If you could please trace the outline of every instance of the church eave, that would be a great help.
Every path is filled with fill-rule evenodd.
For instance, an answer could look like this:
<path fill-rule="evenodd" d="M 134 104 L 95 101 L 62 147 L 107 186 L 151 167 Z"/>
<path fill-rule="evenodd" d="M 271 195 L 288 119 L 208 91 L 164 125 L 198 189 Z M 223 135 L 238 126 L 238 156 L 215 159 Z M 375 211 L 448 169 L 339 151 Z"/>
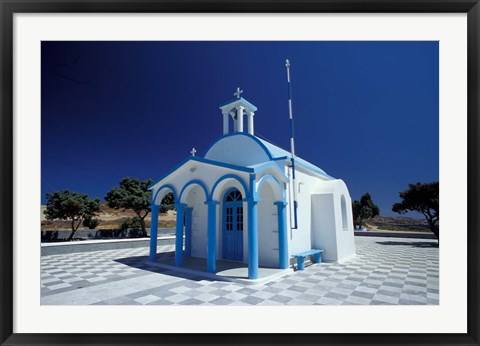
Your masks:
<path fill-rule="evenodd" d="M 226 163 L 207 159 L 200 157 L 195 156 L 190 156 L 185 159 L 171 169 L 155 182 L 151 184 L 148 188 L 150 190 L 152 189 L 166 178 L 186 164 L 191 161 L 202 163 L 215 166 L 248 173 L 255 173 L 255 169 L 253 168 L 240 166 Z"/>
<path fill-rule="evenodd" d="M 233 107 L 237 105 L 241 105 L 245 106 L 255 113 L 257 111 L 257 107 L 256 107 L 248 101 L 241 97 L 242 98 L 232 100 L 232 101 L 226 103 L 219 106 L 219 108 L 223 110 L 225 108 L 228 106 L 229 106 Z"/>

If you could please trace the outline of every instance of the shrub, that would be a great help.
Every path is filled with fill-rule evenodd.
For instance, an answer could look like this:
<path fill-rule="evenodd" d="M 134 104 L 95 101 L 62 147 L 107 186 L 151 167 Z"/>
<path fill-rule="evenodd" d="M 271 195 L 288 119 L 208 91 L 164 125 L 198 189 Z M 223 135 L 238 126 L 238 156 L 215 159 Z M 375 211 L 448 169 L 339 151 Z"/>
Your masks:
<path fill-rule="evenodd" d="M 159 210 L 160 213 L 165 213 L 170 210 L 175 210 L 175 205 L 173 204 L 161 204 L 161 206 Z"/>
<path fill-rule="evenodd" d="M 135 229 L 141 229 L 142 227 L 142 223 L 141 225 L 142 220 L 138 217 L 136 216 L 130 219 L 130 228 Z"/>
<path fill-rule="evenodd" d="M 124 219 L 121 225 L 120 224 L 120 229 L 124 230 L 126 231 L 130 226 L 130 218 L 124 218 Z"/>
<path fill-rule="evenodd" d="M 58 231 L 42 231 L 41 234 L 41 241 L 54 241 L 58 239 Z"/>
<path fill-rule="evenodd" d="M 83 226 L 87 227 L 90 229 L 95 229 L 98 225 L 99 223 L 98 219 L 92 219 L 94 218 L 90 215 L 88 215 L 84 218 L 83 225 Z"/>

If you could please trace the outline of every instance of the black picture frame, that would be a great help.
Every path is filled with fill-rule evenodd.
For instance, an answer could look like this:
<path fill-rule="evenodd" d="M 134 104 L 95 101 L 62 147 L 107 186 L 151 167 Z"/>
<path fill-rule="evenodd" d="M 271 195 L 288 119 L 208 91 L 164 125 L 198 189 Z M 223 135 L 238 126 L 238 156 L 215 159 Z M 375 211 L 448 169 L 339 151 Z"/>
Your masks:
<path fill-rule="evenodd" d="M 479 247 L 479 153 L 479 59 L 480 5 L 478 0 L 407 0 L 403 1 L 369 0 L 228 0 L 151 0 L 136 1 L 80 0 L 76 1 L 56 0 L 21 1 L 0 0 L 1 32 L 0 51 L 1 75 L 0 176 L 0 279 L 0 340 L 3 345 L 52 345 L 67 344 L 84 345 L 205 344 L 333 344 L 337 345 L 356 344 L 398 344 L 479 345 L 479 340 Z M 467 13 L 468 45 L 468 234 L 468 317 L 466 334 L 252 334 L 40 334 L 19 334 L 13 333 L 13 210 L 13 182 L 15 178 L 13 170 L 13 20 L 14 13 L 92 13 L 96 12 L 107 13 L 182 12 L 205 13 L 249 12 L 268 13 L 272 12 L 297 13 L 308 12 L 343 13 L 437 13 L 446 12 Z"/>

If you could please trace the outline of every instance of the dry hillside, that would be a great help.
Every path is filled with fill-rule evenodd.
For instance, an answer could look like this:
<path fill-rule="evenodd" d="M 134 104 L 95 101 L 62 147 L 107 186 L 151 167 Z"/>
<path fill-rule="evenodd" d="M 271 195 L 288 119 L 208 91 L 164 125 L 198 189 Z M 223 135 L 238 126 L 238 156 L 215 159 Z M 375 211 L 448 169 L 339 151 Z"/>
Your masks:
<path fill-rule="evenodd" d="M 94 217 L 100 221 L 96 229 L 118 229 L 123 222 L 128 218 L 129 219 L 137 215 L 131 210 L 114 209 L 109 207 L 105 204 L 101 204 L 99 213 Z M 46 206 L 42 204 L 41 209 L 41 230 L 47 230 L 70 229 L 70 222 L 61 220 L 46 220 L 44 213 Z M 169 211 L 168 213 L 159 213 L 159 227 L 175 227 L 175 223 L 176 215 L 175 211 Z M 151 215 L 149 214 L 145 220 L 148 228 L 150 227 Z M 79 229 L 88 229 L 81 225 Z"/>

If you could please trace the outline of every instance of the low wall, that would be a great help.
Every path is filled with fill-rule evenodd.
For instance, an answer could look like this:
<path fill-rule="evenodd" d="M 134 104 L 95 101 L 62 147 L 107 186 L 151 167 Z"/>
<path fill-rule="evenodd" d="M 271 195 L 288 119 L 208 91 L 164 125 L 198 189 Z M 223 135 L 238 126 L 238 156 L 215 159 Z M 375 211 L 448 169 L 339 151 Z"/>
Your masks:
<path fill-rule="evenodd" d="M 136 238 L 134 239 L 122 239 L 100 240 L 91 240 L 68 242 L 42 243 L 41 246 L 41 256 L 74 253 L 96 251 L 112 250 L 119 249 L 134 248 L 149 247 L 150 238 Z M 171 245 L 175 243 L 175 236 L 161 236 L 163 237 L 158 237 L 157 246 L 167 245 Z"/>
<path fill-rule="evenodd" d="M 75 237 L 77 237 L 89 239 L 95 239 L 97 238 L 94 238 L 95 234 L 100 230 L 94 229 L 92 230 L 79 230 L 75 232 Z M 159 236 L 174 236 L 175 234 L 175 228 L 159 228 L 157 232 L 158 237 Z M 71 234 L 71 230 L 66 229 L 68 230 L 57 230 L 59 239 L 60 238 L 66 238 Z M 149 237 L 150 235 L 150 228 L 146 228 L 147 234 Z M 49 232 L 55 232 L 53 231 L 46 231 Z M 101 239 L 103 238 L 99 238 L 97 239 Z"/>
<path fill-rule="evenodd" d="M 431 239 L 437 239 L 433 233 L 415 232 L 388 231 L 354 231 L 354 235 L 357 236 L 383 237 L 406 238 Z"/>

